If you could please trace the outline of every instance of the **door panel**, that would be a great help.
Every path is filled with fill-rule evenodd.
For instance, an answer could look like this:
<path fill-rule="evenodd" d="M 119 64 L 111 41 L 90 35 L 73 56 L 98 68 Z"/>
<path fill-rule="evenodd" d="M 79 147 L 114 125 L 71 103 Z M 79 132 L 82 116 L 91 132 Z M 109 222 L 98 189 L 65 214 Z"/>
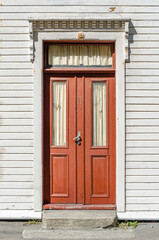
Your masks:
<path fill-rule="evenodd" d="M 86 78 L 85 81 L 85 204 L 104 204 L 115 203 L 115 96 L 114 79 L 102 78 L 92 77 L 94 78 Z"/>
<path fill-rule="evenodd" d="M 50 81 L 50 199 L 51 203 L 76 203 L 76 144 L 72 141 L 76 133 L 76 78 L 52 78 L 51 76 Z"/>

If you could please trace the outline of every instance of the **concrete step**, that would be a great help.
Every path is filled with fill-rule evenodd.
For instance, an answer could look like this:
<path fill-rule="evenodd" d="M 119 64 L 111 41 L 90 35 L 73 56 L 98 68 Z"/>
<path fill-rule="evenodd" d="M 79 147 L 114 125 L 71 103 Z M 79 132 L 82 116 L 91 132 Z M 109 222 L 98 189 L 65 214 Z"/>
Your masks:
<path fill-rule="evenodd" d="M 116 212 L 113 210 L 45 210 L 44 212 L 43 210 L 42 227 L 44 229 L 86 229 L 101 228 L 105 228 L 114 225 L 116 221 Z"/>
<path fill-rule="evenodd" d="M 23 231 L 22 235 L 24 239 L 45 239 L 64 240 L 86 240 L 84 239 L 93 240 L 102 240 L 107 239 L 109 240 L 114 239 L 121 240 L 125 239 L 125 240 L 137 238 L 135 238 L 135 234 L 133 230 L 127 229 L 125 230 L 117 228 L 110 228 L 106 229 L 100 229 L 80 230 L 68 230 L 64 229 L 60 230 L 47 230 L 43 229 L 35 230 L 31 230 L 27 229 Z M 146 240 L 143 238 L 142 238 L 142 239 Z"/>

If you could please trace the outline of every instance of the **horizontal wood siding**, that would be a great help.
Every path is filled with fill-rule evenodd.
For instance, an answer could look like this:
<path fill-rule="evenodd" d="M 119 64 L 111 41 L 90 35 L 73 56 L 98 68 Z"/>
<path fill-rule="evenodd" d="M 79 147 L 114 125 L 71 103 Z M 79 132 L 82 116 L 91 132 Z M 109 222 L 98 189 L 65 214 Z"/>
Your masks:
<path fill-rule="evenodd" d="M 33 142 L 34 128 L 33 124 L 34 114 L 33 97 L 34 95 L 33 90 L 34 72 L 33 65 L 30 61 L 29 51 L 29 29 L 28 18 L 62 18 L 66 17 L 73 18 L 110 18 L 123 17 L 131 19 L 129 40 L 130 54 L 130 62 L 126 64 L 126 211 L 159 211 L 159 105 L 159 51 L 158 47 L 159 35 L 159 1 L 155 0 L 151 1 L 147 0 L 131 0 L 127 1 L 119 0 L 90 0 L 89 2 L 82 0 L 69 0 L 55 1 L 49 0 L 45 1 L 39 0 L 30 1 L 26 0 L 0 0 L 0 15 L 0 115 L 0 209 L 33 209 L 33 181 L 34 177 L 33 172 L 33 163 L 34 155 Z M 113 13 L 111 7 L 115 7 Z"/>

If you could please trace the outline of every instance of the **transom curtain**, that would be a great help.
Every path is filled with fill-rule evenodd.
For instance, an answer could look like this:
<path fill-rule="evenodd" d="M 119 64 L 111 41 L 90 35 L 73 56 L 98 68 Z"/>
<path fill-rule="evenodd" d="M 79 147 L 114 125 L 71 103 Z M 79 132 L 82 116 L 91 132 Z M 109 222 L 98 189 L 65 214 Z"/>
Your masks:
<path fill-rule="evenodd" d="M 112 67 L 112 47 L 109 45 L 77 45 L 74 44 L 70 45 L 49 45 L 48 52 L 48 64 L 52 66 L 53 67 Z"/>

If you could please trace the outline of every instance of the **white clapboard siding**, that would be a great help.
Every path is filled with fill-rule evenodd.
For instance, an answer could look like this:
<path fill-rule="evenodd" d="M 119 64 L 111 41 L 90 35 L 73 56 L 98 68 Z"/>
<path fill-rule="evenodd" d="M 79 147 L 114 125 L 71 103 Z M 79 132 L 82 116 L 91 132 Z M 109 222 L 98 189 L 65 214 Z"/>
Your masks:
<path fill-rule="evenodd" d="M 125 5 L 125 1 L 121 0 L 112 0 L 111 2 L 111 6 L 132 6 L 143 6 L 143 0 L 137 0 L 134 5 L 134 0 L 129 0 Z M 43 5 L 50 6 L 52 6 L 52 0 L 47 0 L 47 2 L 46 2 L 42 0 L 35 0 L 32 2 L 28 2 L 28 0 L 23 0 L 23 5 L 27 6 L 28 5 L 32 7 L 32 6 L 36 6 L 41 5 L 43 8 Z M 60 2 L 56 1 L 55 0 L 54 5 L 58 6 L 60 5 L 64 6 L 68 5 L 72 6 L 73 5 L 88 5 L 88 2 L 85 2 L 85 0 L 76 1 L 75 3 L 70 0 L 64 0 Z M 110 0 L 98 0 L 98 2 L 95 0 L 90 0 L 89 3 L 90 7 L 92 4 L 93 6 L 100 5 L 106 5 L 110 6 Z M 13 0 L 1 0 L 2 5 L 7 5 L 11 6 L 22 5 L 21 2 L 21 0 L 17 0 L 13 2 Z M 158 0 L 148 1 L 150 0 L 144 0 L 144 5 L 147 6 L 159 6 Z"/>
<path fill-rule="evenodd" d="M 44 5 L 43 7 L 36 5 L 38 6 L 31 6 L 33 7 L 27 6 L 6 6 L 4 5 L 6 4 L 2 5 L 0 10 L 1 10 L 2 13 L 20 13 L 28 13 L 32 12 L 33 13 L 56 12 L 56 13 L 60 12 L 60 13 L 64 11 L 64 8 L 66 12 L 76 12 L 76 13 L 80 12 L 85 13 L 83 12 L 88 12 L 88 6 L 81 5 L 77 6 L 76 7 L 73 3 L 71 7 L 68 5 L 62 6 L 58 5 L 58 7 L 54 5 L 46 6 Z M 114 10 L 114 12 L 123 13 L 127 13 L 125 14 L 132 13 L 142 13 L 144 12 L 148 14 L 154 13 L 152 14 L 158 13 L 159 9 L 159 8 L 157 5 L 155 8 L 150 6 L 147 6 L 145 9 L 145 6 L 116 6 Z M 98 12 L 104 12 L 104 10 L 109 13 L 110 11 L 110 5 L 106 6 L 103 1 L 103 4 L 94 6 L 90 5 L 89 8 L 89 12 L 95 13 Z"/>
<path fill-rule="evenodd" d="M 30 56 L 28 55 L 14 55 L 10 56 L 9 54 L 9 56 L 5 55 L 6 56 L 0 56 L 0 61 L 3 62 L 12 62 L 10 63 L 19 61 L 24 62 L 24 61 L 29 62 L 30 60 Z"/>
<path fill-rule="evenodd" d="M 17 132 L 19 133 L 1 133 L 0 135 L 0 139 L 3 140 L 32 140 L 34 136 L 33 137 L 33 133 L 27 133 L 23 134 L 25 133 L 21 133 Z"/>
<path fill-rule="evenodd" d="M 149 83 L 154 84 L 152 83 L 156 84 L 154 83 L 159 83 L 159 81 L 158 76 L 150 76 L 152 77 L 148 76 L 127 76 L 126 78 L 126 82 L 129 83 Z M 152 62 L 148 64 L 154 63 Z M 137 63 L 139 63 L 138 61 Z"/>
<path fill-rule="evenodd" d="M 32 168 L 33 166 L 33 161 L 4 161 L 0 160 L 0 168 L 8 168 L 6 167 L 13 168 Z M 1 185 L 0 187 L 1 189 Z"/>
<path fill-rule="evenodd" d="M 0 28 L 0 33 L 6 34 L 4 33 L 8 34 L 12 33 L 15 34 L 15 33 L 19 34 L 24 33 L 28 33 L 29 31 L 29 27 L 5 27 L 7 26 L 3 27 L 3 23 L 2 26 Z"/>
<path fill-rule="evenodd" d="M 32 196 L 33 194 L 33 189 L 0 189 L 0 196 Z"/>
<path fill-rule="evenodd" d="M 143 147 L 137 148 L 133 147 L 135 148 L 128 148 L 127 146 L 126 153 L 129 154 L 159 154 L 159 148 L 155 148 L 151 147 L 152 148 L 148 148 L 144 146 Z"/>
<path fill-rule="evenodd" d="M 4 42 L 0 41 L 0 48 L 5 48 L 9 49 L 14 48 L 28 48 L 30 43 L 29 41 L 13 41 L 15 42 L 9 41 L 2 41 Z M 31 64 L 30 62 L 29 64 Z"/>
<path fill-rule="evenodd" d="M 0 96 L 0 105 L 13 105 L 17 104 L 15 105 L 20 105 L 24 104 L 27 105 L 25 104 L 32 105 L 33 103 L 33 98 L 1 98 Z"/>
<path fill-rule="evenodd" d="M 0 121 L 0 125 L 3 126 L 33 126 L 33 119 L 1 119 Z M 1 100 L 0 102 L 1 104 Z"/>
<path fill-rule="evenodd" d="M 34 115 L 33 116 L 33 112 L 1 112 L 1 118 L 4 119 L 2 118 L 7 119 L 18 119 L 16 118 L 22 119 L 26 118 L 27 119 L 32 119 Z"/>
<path fill-rule="evenodd" d="M 27 6 L 5 6 L 5 3 L 0 9 L 2 13 L 20 13 L 30 13 L 30 12 L 35 14 L 36 13 L 53 12 L 60 13 L 64 11 L 64 8 L 66 12 L 74 12 L 78 13 L 81 12 L 83 13 L 88 12 L 88 6 L 84 6 L 83 4 L 78 6 L 72 6 L 74 5 L 73 3 L 71 7 L 67 5 L 63 6 L 61 6 L 59 5 L 58 7 L 53 5 L 47 6 L 44 5 L 43 7 L 36 5 L 38 6 L 31 6 L 33 7 Z M 120 6 L 116 6 L 114 12 L 123 13 L 127 13 L 125 14 L 132 13 L 143 13 L 143 11 L 146 13 L 150 14 L 152 13 L 154 14 L 159 12 L 159 8 L 158 6 L 154 8 L 154 7 L 149 6 L 145 8 L 145 6 L 123 6 L 125 7 Z M 89 8 L 89 12 L 95 13 L 98 12 L 102 13 L 104 11 L 108 13 L 110 12 L 110 7 L 112 6 L 106 6 L 103 1 L 103 5 L 96 5 L 96 7 L 90 5 Z"/>
<path fill-rule="evenodd" d="M 139 105 L 135 104 L 136 105 L 132 105 L 128 104 L 130 105 L 126 105 L 126 110 L 129 112 L 148 112 L 146 113 L 151 112 L 158 112 L 159 110 L 159 105 L 145 105 L 147 104 L 143 105 Z"/>
<path fill-rule="evenodd" d="M 137 141 L 144 140 L 148 140 L 146 141 L 151 140 L 159 140 L 159 133 L 154 133 L 156 134 L 152 133 L 154 134 L 150 133 L 147 134 L 143 133 L 138 134 L 134 133 L 135 134 L 131 133 L 129 134 L 128 132 L 126 135 L 126 140 L 139 140 Z"/>
<path fill-rule="evenodd" d="M 149 168 L 151 169 L 127 169 L 126 172 L 127 176 L 149 176 L 153 175 L 154 176 L 159 176 L 159 169 L 153 169 Z"/>
<path fill-rule="evenodd" d="M 150 90 L 146 90 L 148 91 L 142 90 L 144 91 L 138 90 L 133 91 L 135 90 L 127 90 L 126 92 L 126 96 L 131 97 L 129 96 L 134 97 L 136 96 L 137 97 L 141 96 L 146 97 L 146 96 L 149 97 L 159 97 L 159 90 L 154 90 L 156 91 Z"/>
<path fill-rule="evenodd" d="M 76 13 L 71 10 L 65 12 L 65 18 L 70 19 L 68 18 L 78 19 L 85 18 L 87 19 L 92 17 L 97 18 L 106 18 L 107 16 L 107 20 L 108 19 L 113 17 L 111 16 L 116 16 L 115 15 L 113 11 L 113 15 L 112 15 L 112 12 L 106 9 L 102 8 L 102 10 L 97 12 L 95 10 L 91 12 L 89 12 L 89 10 L 88 5 L 86 10 L 87 11 L 85 11 L 81 13 L 81 9 L 79 7 L 78 10 Z M 20 14 L 14 13 L 1 13 L 1 19 L 4 20 L 28 20 L 28 18 L 46 19 L 46 13 L 42 12 L 38 13 L 32 12 L 27 12 L 25 13 L 18 13 Z M 134 18 L 137 20 L 158 20 L 158 13 L 148 13 L 142 14 L 139 12 L 137 13 L 132 13 L 133 18 Z M 60 18 L 61 18 L 62 12 L 47 12 L 47 17 L 48 19 L 52 19 L 54 17 L 55 19 Z M 115 12 L 120 16 L 127 19 L 130 18 L 131 14 L 129 13 L 125 13 Z M 65 7 L 64 6 L 63 11 L 65 11 Z M 105 9 L 105 13 L 104 11 Z M 77 15 L 78 13 L 78 17 Z"/>
<path fill-rule="evenodd" d="M 126 128 L 127 133 L 156 133 L 157 132 L 158 134 L 159 130 L 159 126 L 143 126 L 145 127 L 140 126 L 136 126 L 132 127 L 130 126 Z"/>
<path fill-rule="evenodd" d="M 25 83 L 23 84 L 28 83 L 33 83 L 33 77 L 19 76 L 15 76 L 17 77 L 12 76 L 8 77 L 9 76 L 3 76 L 5 77 L 0 77 L 0 83 L 6 83 L 4 84 L 9 83 Z M 12 64 L 12 62 L 9 63 Z M 2 63 L 1 61 L 1 63 L 0 66 Z"/>
<path fill-rule="evenodd" d="M 159 154 L 157 155 L 156 153 L 155 155 L 151 154 L 146 154 L 146 153 L 141 155 L 137 154 L 130 154 L 126 156 L 127 163 L 128 162 L 134 162 L 139 161 L 146 162 L 146 161 L 150 162 L 157 161 L 157 163 L 159 158 Z"/>
<path fill-rule="evenodd" d="M 1 203 L 0 206 L 0 210 L 3 210 L 1 209 L 6 210 L 10 209 L 15 210 L 32 210 L 34 206 L 33 203 Z"/>
<path fill-rule="evenodd" d="M 0 111 L 4 112 L 7 111 L 5 112 L 11 111 L 12 112 L 25 111 L 29 112 L 33 111 L 33 106 L 31 105 L 0 105 Z"/>
<path fill-rule="evenodd" d="M 126 100 L 126 104 L 149 104 L 158 105 L 159 103 L 159 97 L 153 98 L 155 97 L 127 97 Z"/>
<path fill-rule="evenodd" d="M 7 209 L 26 210 L 33 209 L 34 195 L 33 189 L 34 185 L 33 165 L 34 153 L 33 145 L 34 131 L 33 120 L 34 116 L 33 109 L 33 99 L 34 67 L 30 60 L 30 51 L 29 18 L 43 19 L 65 19 L 65 17 L 74 19 L 103 18 L 107 19 L 112 18 L 127 18 L 131 19 L 129 31 L 129 44 L 130 62 L 125 64 L 126 70 L 126 157 L 126 211 L 159 211 L 159 103 L 159 52 L 158 48 L 159 36 L 159 0 L 131 0 L 127 1 L 119 0 L 91 0 L 88 2 L 84 0 L 73 1 L 69 0 L 56 1 L 48 0 L 47 1 L 39 0 L 30 1 L 28 0 L 1 0 L 0 13 L 1 17 L 0 26 L 0 121 L 0 162 L 0 209 Z M 112 13 L 110 7 L 115 7 Z"/>
<path fill-rule="evenodd" d="M 153 119 L 157 118 L 158 120 L 159 116 L 159 113 L 157 112 L 151 112 L 151 114 L 148 112 L 132 112 L 134 113 L 130 112 L 127 112 L 127 118 L 132 118 L 132 119 L 136 118 L 139 119 L 139 118 L 143 119 L 147 118 L 145 119 Z"/>
<path fill-rule="evenodd" d="M 127 90 L 131 89 L 132 91 L 132 89 L 137 90 L 159 90 L 159 83 L 152 84 L 150 83 L 127 83 L 126 86 Z"/>
<path fill-rule="evenodd" d="M 28 147 L 32 147 L 33 145 L 33 140 L 19 140 L 15 139 L 17 140 L 0 140 L 0 147 L 3 147 L 1 146 L 6 147 L 4 146 L 9 147 L 18 146 L 22 147 L 20 146 L 25 147 L 25 146 Z"/>
<path fill-rule="evenodd" d="M 7 48 L 3 48 L 0 50 L 0 54 L 4 56 L 7 55 L 11 55 L 9 56 L 14 55 L 16 54 L 17 55 L 28 55 L 30 51 L 30 49 L 28 48 L 13 48 L 9 49 Z"/>
<path fill-rule="evenodd" d="M 26 154 L 24 153 L 29 153 L 30 154 L 34 152 L 33 149 L 33 147 L 19 147 L 15 146 L 17 147 L 0 147 L 0 154 L 4 154 L 9 153 L 7 154 L 21 153 Z"/>
<path fill-rule="evenodd" d="M 151 183 L 155 183 L 155 182 L 159 184 L 159 176 L 138 176 L 134 175 L 136 176 L 128 176 L 126 177 L 126 181 L 129 183 L 133 183 L 131 182 L 136 183 L 140 183 L 138 182 L 143 183 L 148 183 L 146 184 Z"/>
<path fill-rule="evenodd" d="M 19 91 L 13 91 L 9 90 L 11 91 L 3 90 L 5 91 L 0 91 L 0 96 L 3 97 L 33 97 L 33 91 L 23 91 L 19 89 Z"/>
<path fill-rule="evenodd" d="M 23 62 L 25 63 L 14 62 L 12 63 L 1 63 L 0 65 L 0 69 L 32 69 L 32 65 L 31 62 L 26 62 L 28 63 Z"/>
<path fill-rule="evenodd" d="M 144 119 L 144 121 L 143 123 L 143 119 L 127 119 L 126 121 L 126 125 L 129 126 L 137 126 L 141 125 L 144 126 L 142 125 L 148 126 L 146 125 L 151 126 L 156 125 L 157 127 L 158 123 L 158 119 Z"/>
<path fill-rule="evenodd" d="M 131 23 L 132 23 L 131 27 L 132 25 L 135 26 L 135 29 L 140 28 L 156 27 L 158 28 L 159 26 L 159 21 L 137 21 L 139 20 L 132 19 Z M 144 0 L 144 4 L 145 6 L 145 2 Z M 138 2 L 134 3 L 137 4 L 137 3 Z"/>
<path fill-rule="evenodd" d="M 33 189 L 34 183 L 32 182 L 10 182 L 8 185 L 8 182 L 0 182 L 0 189 Z M 29 199 L 29 201 L 32 202 L 32 197 L 29 196 L 30 201 Z M 2 200 L 2 196 L 4 195 L 0 196 L 0 201 Z M 21 196 L 17 197 L 21 199 L 23 197 Z M 25 198 L 23 198 L 24 200 L 25 203 Z"/>
<path fill-rule="evenodd" d="M 8 196 L 10 197 L 6 196 L 0 196 L 0 203 L 5 203 L 3 202 L 10 203 L 32 203 L 33 201 L 33 196 L 17 196 L 19 197 L 12 195 L 14 196 Z M 17 185 L 22 183 L 20 183 L 20 182 L 16 182 Z M 24 187 L 26 183 L 24 181 Z M 0 183 L 0 184 L 4 184 L 2 183 Z"/>
<path fill-rule="evenodd" d="M 138 212 L 145 211 L 159 211 L 159 204 L 155 203 L 157 204 L 152 204 L 152 203 L 154 199 L 151 199 L 151 203 L 149 204 L 147 204 L 144 202 L 140 204 L 139 203 L 131 204 L 127 204 L 126 207 L 126 211 L 140 211 Z"/>
<path fill-rule="evenodd" d="M 149 76 L 153 75 L 157 75 L 158 77 L 159 73 L 159 70 L 157 69 L 151 69 L 153 70 L 149 69 L 128 69 L 126 70 L 126 74 L 127 76 L 131 76 L 134 75 L 132 76 L 136 75 L 143 76 L 141 75 L 145 76 L 143 75 L 149 75 L 147 76 L 151 75 Z"/>
<path fill-rule="evenodd" d="M 24 41 L 22 40 L 26 41 L 29 41 L 30 39 L 29 38 L 29 34 L 1 34 L 1 41 L 10 41 L 12 38 L 12 41 Z"/>
<path fill-rule="evenodd" d="M 154 62 L 159 61 L 159 56 L 157 55 L 150 55 L 152 56 L 146 55 L 141 55 L 143 54 L 139 55 L 135 54 L 137 55 L 131 55 L 130 57 L 132 62 L 146 62 L 144 61 L 149 62 Z M 157 40 L 159 41 L 159 37 Z M 145 75 L 146 77 L 146 74 Z"/>
<path fill-rule="evenodd" d="M 159 63 L 157 62 L 152 62 L 151 64 L 148 62 L 139 62 L 141 63 L 137 62 L 130 62 L 132 63 L 127 63 L 126 65 L 126 69 L 145 69 L 149 68 L 154 69 L 158 69 L 159 67 Z"/>
<path fill-rule="evenodd" d="M 143 203 L 144 204 L 145 203 L 150 204 L 148 203 L 152 203 L 153 200 L 154 205 L 156 202 L 156 205 L 159 201 L 159 197 L 146 197 L 146 199 L 143 195 L 143 197 L 127 197 L 127 203 L 129 204 L 140 203 L 138 204 Z"/>
<path fill-rule="evenodd" d="M 1 20 L 1 27 L 16 27 L 14 26 L 19 27 L 29 27 L 29 22 L 27 21 L 23 20 L 19 21 L 21 20 L 15 21 L 17 20 L 13 21 L 14 20 L 10 21 L 4 20 L 6 21 Z"/>
<path fill-rule="evenodd" d="M 25 175 L 27 174 L 23 175 L 25 174 L 20 175 L 16 175 L 10 174 L 8 175 L 4 174 L 6 175 L 1 175 L 0 182 L 33 182 L 34 178 L 33 175 Z"/>
<path fill-rule="evenodd" d="M 0 70 L 0 75 L 3 76 L 20 76 L 18 75 L 23 76 L 32 76 L 33 74 L 33 70 L 32 69 L 20 70 L 22 69 L 15 70 L 17 69 L 11 70 L 13 69 L 9 70 L 11 69 L 7 70 Z"/>
<path fill-rule="evenodd" d="M 127 196 L 130 197 L 149 197 L 154 196 L 155 197 L 159 197 L 159 191 L 150 190 L 144 189 L 146 190 L 140 190 L 142 189 L 138 190 L 127 190 Z"/>
<path fill-rule="evenodd" d="M 146 48 L 148 49 L 142 48 L 144 49 L 131 49 L 131 54 L 134 55 L 141 55 L 139 54 L 148 55 L 158 55 L 159 54 L 159 50 L 157 49 L 152 49 Z"/>
<path fill-rule="evenodd" d="M 20 84 L 22 83 L 16 84 L 6 84 L 2 83 L 4 84 L 0 84 L 0 92 L 2 90 L 6 91 L 4 90 L 9 90 L 7 91 L 12 90 L 10 91 L 15 90 L 17 91 L 22 90 L 27 90 L 25 91 L 30 90 L 34 89 L 33 88 L 33 85 L 28 83 L 29 84 Z"/>
<path fill-rule="evenodd" d="M 150 27 L 152 28 L 148 27 L 150 28 L 134 28 L 136 29 L 132 28 L 129 29 L 131 34 L 134 34 L 132 33 L 137 34 L 158 34 L 159 32 L 159 28 Z"/>
<path fill-rule="evenodd" d="M 29 161 L 33 161 L 34 159 L 34 155 L 29 153 L 30 154 L 26 153 L 28 154 L 24 153 L 20 154 L 21 153 L 15 154 L 11 154 L 5 153 L 7 154 L 1 154 L 0 159 L 0 160 L 7 161 L 25 161 L 23 160 Z"/>
<path fill-rule="evenodd" d="M 145 183 L 141 183 L 141 182 L 139 183 L 126 183 L 126 187 L 127 191 L 130 190 L 136 190 L 134 191 L 140 190 L 159 190 L 159 184 L 157 183 L 147 183 L 149 184 Z M 155 191 L 157 192 L 159 191 Z"/>
<path fill-rule="evenodd" d="M 152 49 L 156 49 L 158 46 L 158 41 L 153 41 L 153 44 L 152 41 L 143 41 L 145 42 L 135 41 L 137 42 L 133 42 L 131 45 L 131 49 L 136 49 L 140 48 L 138 49 L 142 48 L 142 49 L 146 48 L 147 50 L 147 48 Z"/>
<path fill-rule="evenodd" d="M 33 127 L 31 126 L 0 126 L 0 133 L 11 132 L 9 133 L 14 132 L 12 133 L 17 132 L 17 133 L 20 132 L 25 133 L 26 132 L 31 133 L 33 131 Z"/>
<path fill-rule="evenodd" d="M 150 147 L 158 147 L 159 145 L 159 141 L 127 141 L 126 143 L 126 147 L 132 147 L 130 148 L 139 147 L 143 147 L 141 146 Z"/>

